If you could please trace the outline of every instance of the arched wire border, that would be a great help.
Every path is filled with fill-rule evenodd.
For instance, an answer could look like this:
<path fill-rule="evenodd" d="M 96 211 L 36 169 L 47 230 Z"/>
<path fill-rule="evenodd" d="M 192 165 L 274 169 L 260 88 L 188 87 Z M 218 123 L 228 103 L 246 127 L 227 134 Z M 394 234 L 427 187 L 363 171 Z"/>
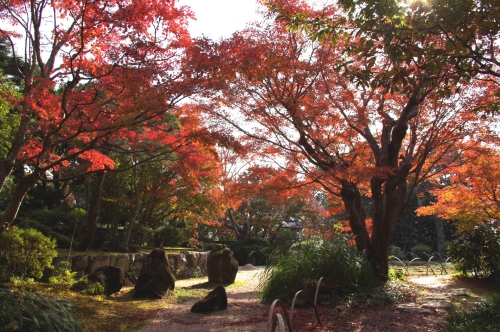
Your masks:
<path fill-rule="evenodd" d="M 299 294 L 301 294 L 303 291 L 305 295 L 308 291 L 300 290 L 296 292 L 296 293 L 293 299 L 290 312 L 290 316 L 288 316 L 288 313 L 282 301 L 278 299 L 274 300 L 270 308 L 268 317 L 267 330 L 269 332 L 276 332 L 276 328 L 279 328 L 278 332 L 286 332 L 285 326 L 282 315 L 279 313 L 274 313 L 274 309 L 277 304 L 279 304 L 283 311 L 287 324 L 289 332 L 292 332 L 292 322 L 293 312 L 296 300 Z M 327 283 L 323 281 L 324 277 L 321 277 L 317 284 L 313 305 L 313 325 L 316 321 L 319 326 L 321 324 L 319 316 L 317 309 L 317 300 L 320 286 L 322 282 Z"/>

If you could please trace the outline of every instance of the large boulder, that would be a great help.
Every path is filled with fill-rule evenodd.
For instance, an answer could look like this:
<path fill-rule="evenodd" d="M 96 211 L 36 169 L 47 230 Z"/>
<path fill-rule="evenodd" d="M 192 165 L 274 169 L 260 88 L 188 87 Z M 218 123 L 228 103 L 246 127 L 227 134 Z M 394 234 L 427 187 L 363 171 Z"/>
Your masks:
<path fill-rule="evenodd" d="M 165 251 L 159 248 L 156 248 L 145 258 L 142 269 L 136 284 L 134 297 L 141 298 L 160 299 L 168 295 L 170 291 L 174 289 L 175 285 L 175 278 L 170 267 L 168 257 Z"/>
<path fill-rule="evenodd" d="M 95 270 L 92 274 L 88 275 L 89 281 L 94 282 L 99 282 L 104 285 L 104 294 L 108 296 L 112 294 L 120 291 L 125 284 L 125 280 L 123 271 L 121 268 L 112 266 L 102 266 Z"/>
<path fill-rule="evenodd" d="M 202 313 L 214 311 L 219 310 L 227 310 L 227 297 L 225 289 L 223 286 L 217 286 L 215 289 L 208 293 L 206 297 L 201 300 L 197 301 L 191 308 L 191 312 L 196 313 Z"/>
<path fill-rule="evenodd" d="M 236 275 L 238 271 L 238 261 L 234 258 L 231 250 L 224 245 L 218 243 L 212 250 L 208 256 L 207 261 L 207 268 L 208 278 L 209 282 L 230 284 L 234 282 Z"/>

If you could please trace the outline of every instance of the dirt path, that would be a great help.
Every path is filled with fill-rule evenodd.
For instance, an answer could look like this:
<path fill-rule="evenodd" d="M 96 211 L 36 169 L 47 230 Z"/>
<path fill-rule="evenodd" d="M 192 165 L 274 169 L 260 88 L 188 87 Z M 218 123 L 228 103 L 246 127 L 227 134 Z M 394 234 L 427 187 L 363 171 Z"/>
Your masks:
<path fill-rule="evenodd" d="M 166 308 L 160 311 L 155 319 L 151 320 L 151 324 L 141 329 L 140 332 L 154 332 L 158 331 L 167 332 L 199 332 L 242 331 L 261 332 L 266 331 L 266 326 L 267 322 L 266 317 L 269 307 L 260 303 L 257 297 L 257 293 L 256 289 L 259 281 L 259 275 L 263 268 L 249 266 L 240 267 L 235 280 L 236 286 L 232 286 L 226 289 L 228 300 L 228 306 L 227 310 L 218 311 L 207 314 L 196 314 L 189 312 L 192 306 L 197 300 L 188 301 L 171 308 Z M 176 287 L 186 288 L 207 282 L 207 278 L 195 279 L 180 280 L 176 282 Z"/>
<path fill-rule="evenodd" d="M 311 308 L 297 309 L 293 314 L 294 331 L 304 331 L 329 332 L 333 331 L 354 332 L 399 332 L 403 331 L 414 332 L 424 331 L 429 332 L 437 332 L 441 330 L 448 316 L 447 310 L 455 303 L 476 301 L 480 298 L 472 291 L 454 278 L 449 275 L 443 276 L 419 276 L 409 278 L 409 282 L 420 289 L 419 294 L 414 301 L 408 303 L 362 308 L 357 307 L 333 308 L 327 305 L 318 307 L 322 325 L 314 327 L 310 324 L 312 315 Z M 228 309 L 207 314 L 194 314 L 189 311 L 195 300 L 189 301 L 173 307 L 161 310 L 148 327 L 142 328 L 140 332 L 170 331 L 175 332 L 217 332 L 221 331 L 256 332 L 266 332 L 269 305 L 262 305 L 257 298 L 256 290 L 262 269 L 251 266 L 241 267 L 236 278 L 236 286 L 227 288 L 228 302 Z M 176 281 L 176 287 L 192 287 L 207 281 L 204 279 Z"/>

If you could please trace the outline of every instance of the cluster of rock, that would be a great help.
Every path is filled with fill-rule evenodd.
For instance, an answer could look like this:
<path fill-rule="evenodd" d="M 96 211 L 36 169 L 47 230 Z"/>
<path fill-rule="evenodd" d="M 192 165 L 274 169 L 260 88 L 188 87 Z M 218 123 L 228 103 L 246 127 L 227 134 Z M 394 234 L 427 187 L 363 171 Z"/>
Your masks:
<path fill-rule="evenodd" d="M 168 295 L 175 287 L 176 275 L 185 277 L 202 276 L 207 272 L 209 282 L 230 284 L 234 282 L 238 269 L 238 264 L 231 250 L 223 245 L 218 245 L 209 253 L 192 253 L 184 252 L 174 255 L 169 255 L 163 249 L 155 248 L 149 255 L 137 254 L 116 254 L 92 256 L 72 256 L 73 270 L 79 271 L 83 274 L 88 271 L 88 281 L 103 283 L 105 295 L 110 295 L 119 291 L 127 282 L 136 281 L 134 297 L 141 298 L 159 299 Z M 227 308 L 227 300 L 225 289 L 221 286 L 216 288 L 194 306 L 193 312 L 204 312 L 216 310 L 222 310 Z M 55 267 L 61 260 L 69 260 L 69 257 L 57 257 L 54 262 Z M 51 275 L 47 274 L 44 278 L 48 279 Z"/>
<path fill-rule="evenodd" d="M 53 266 L 57 267 L 61 261 L 66 261 L 71 260 L 71 264 L 72 270 L 77 272 L 77 280 L 86 275 L 89 275 L 99 268 L 105 266 L 112 266 L 121 268 L 129 282 L 136 280 L 139 276 L 143 268 L 144 261 L 148 254 L 132 253 L 124 253 L 122 254 L 81 255 L 71 257 L 65 256 L 59 256 L 53 259 Z M 196 253 L 190 253 L 186 250 L 178 254 L 167 254 L 170 266 L 173 273 L 177 279 L 186 279 L 194 277 L 201 277 L 207 275 L 207 261 L 208 253 L 204 252 Z M 50 277 L 54 275 L 54 269 L 48 269 L 44 272 L 43 281 L 48 281 Z M 131 275 L 133 273 L 135 277 Z"/>

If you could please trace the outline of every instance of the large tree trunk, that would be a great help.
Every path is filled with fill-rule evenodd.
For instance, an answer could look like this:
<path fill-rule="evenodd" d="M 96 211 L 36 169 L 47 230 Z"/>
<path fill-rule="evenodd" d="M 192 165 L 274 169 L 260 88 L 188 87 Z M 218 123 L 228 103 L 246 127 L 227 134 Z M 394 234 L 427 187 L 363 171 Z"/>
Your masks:
<path fill-rule="evenodd" d="M 232 208 L 227 208 L 226 213 L 225 212 L 226 217 L 224 221 L 225 226 L 234 231 L 238 241 L 250 237 L 251 224 L 253 219 L 253 215 L 249 212 L 244 221 L 242 225 L 238 224 L 234 216 Z"/>
<path fill-rule="evenodd" d="M 77 251 L 83 251 L 87 250 L 93 240 L 95 235 L 102 197 L 102 192 L 105 175 L 105 171 L 99 171 L 94 174 L 92 182 L 92 187 L 91 196 L 88 214 L 88 219 L 87 224 L 86 231 L 82 239 L 78 244 L 76 248 Z"/>
<path fill-rule="evenodd" d="M 8 228 L 12 223 L 16 217 L 22 202 L 26 194 L 39 180 L 39 174 L 36 172 L 30 174 L 26 177 L 22 179 L 15 189 L 10 198 L 6 208 L 4 212 L 0 217 L 0 234 Z"/>

